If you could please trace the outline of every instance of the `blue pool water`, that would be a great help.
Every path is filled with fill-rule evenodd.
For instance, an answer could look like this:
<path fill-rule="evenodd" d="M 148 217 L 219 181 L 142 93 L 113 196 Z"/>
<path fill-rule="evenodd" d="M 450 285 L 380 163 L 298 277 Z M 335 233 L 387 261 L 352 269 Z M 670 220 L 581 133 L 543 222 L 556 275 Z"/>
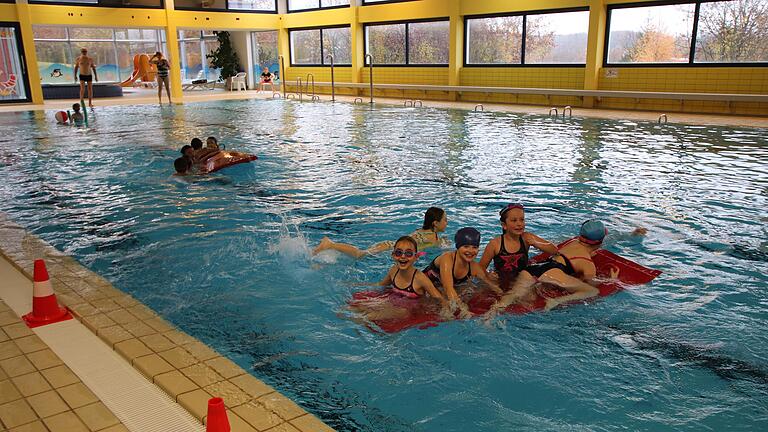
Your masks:
<path fill-rule="evenodd" d="M 559 120 L 527 115 L 310 103 L 277 100 L 204 103 L 171 107 L 139 106 L 99 108 L 91 116 L 92 129 L 76 130 L 52 124 L 52 112 L 1 114 L 0 210 L 126 291 L 342 431 L 655 430 L 760 430 L 768 423 L 768 133 L 759 129 L 669 125 L 587 119 Z M 486 241 L 500 232 L 497 209 L 510 200 L 527 203 L 528 230 L 555 241 L 570 237 L 586 217 L 602 217 L 615 235 L 608 249 L 664 273 L 656 281 L 589 304 L 498 320 L 487 326 L 475 319 L 392 335 L 373 334 L 344 317 L 345 300 L 365 282 L 379 281 L 390 264 L 386 254 L 356 261 L 331 254 L 310 261 L 307 250 L 324 235 L 361 246 L 407 234 L 420 224 L 424 209 L 434 205 L 448 209 L 448 234 L 467 224 L 480 228 Z M 259 154 L 257 163 L 233 167 L 206 178 L 182 179 L 170 176 L 178 148 L 193 136 L 216 135 L 228 148 Z M 622 234 L 639 225 L 650 232 L 642 241 Z M 432 249 L 423 264 L 440 252 Z"/>

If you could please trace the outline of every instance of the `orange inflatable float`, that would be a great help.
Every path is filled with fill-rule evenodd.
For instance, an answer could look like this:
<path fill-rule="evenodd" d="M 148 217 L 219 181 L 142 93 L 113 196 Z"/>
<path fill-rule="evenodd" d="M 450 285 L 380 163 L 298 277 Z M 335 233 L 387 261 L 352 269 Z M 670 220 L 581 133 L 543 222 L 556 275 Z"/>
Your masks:
<path fill-rule="evenodd" d="M 258 159 L 257 156 L 250 154 L 238 152 L 222 150 L 201 164 L 201 172 L 206 173 L 211 173 L 233 165 L 250 162 Z"/>

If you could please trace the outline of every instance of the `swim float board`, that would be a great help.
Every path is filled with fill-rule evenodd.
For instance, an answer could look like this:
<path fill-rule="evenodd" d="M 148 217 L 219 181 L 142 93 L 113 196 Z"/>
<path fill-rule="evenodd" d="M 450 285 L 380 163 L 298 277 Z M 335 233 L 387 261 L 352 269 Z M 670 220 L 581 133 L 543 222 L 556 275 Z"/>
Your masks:
<path fill-rule="evenodd" d="M 205 173 L 211 173 L 233 165 L 250 162 L 258 159 L 258 157 L 254 155 L 239 152 L 229 151 L 220 151 L 220 152 L 207 160 L 201 164 L 201 171 Z"/>
<path fill-rule="evenodd" d="M 424 307 L 424 303 L 418 299 L 406 301 L 398 294 L 388 288 L 380 290 L 358 292 L 347 302 L 351 306 L 359 306 L 364 307 L 365 302 L 376 301 L 390 301 L 400 307 L 405 307 L 408 311 L 407 315 L 394 319 L 376 319 L 372 320 L 371 330 L 393 333 L 415 327 L 422 329 L 434 326 L 445 320 L 438 312 Z M 614 280 L 601 283 L 597 286 L 599 290 L 599 297 L 605 297 L 622 290 L 624 286 L 646 284 L 662 273 L 658 270 L 649 269 L 601 248 L 593 257 L 598 277 L 608 277 L 612 268 L 619 269 L 619 281 Z M 568 293 L 554 286 L 546 285 L 537 290 L 537 296 L 534 302 L 528 306 L 520 304 L 511 305 L 504 310 L 504 314 L 523 314 L 543 309 L 547 298 L 559 297 Z M 474 294 L 467 302 L 470 312 L 475 316 L 485 314 L 499 297 L 489 290 L 483 290 Z M 548 258 L 549 254 L 540 254 L 533 258 L 531 262 L 539 262 Z"/>

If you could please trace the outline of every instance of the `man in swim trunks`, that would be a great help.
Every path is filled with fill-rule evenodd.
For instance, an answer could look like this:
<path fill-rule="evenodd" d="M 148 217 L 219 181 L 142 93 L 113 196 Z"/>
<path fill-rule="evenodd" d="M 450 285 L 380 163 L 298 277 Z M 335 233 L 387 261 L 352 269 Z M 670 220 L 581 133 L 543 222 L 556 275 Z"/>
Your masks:
<path fill-rule="evenodd" d="M 93 80 L 98 81 L 94 59 L 87 55 L 87 48 L 81 48 L 81 55 L 76 58 L 74 70 L 75 80 L 79 79 L 80 89 L 80 100 L 83 100 L 85 86 L 87 83 L 88 89 L 88 95 L 89 107 L 93 107 L 92 101 L 93 89 Z M 80 73 L 78 76 L 78 70 Z"/>
<path fill-rule="evenodd" d="M 602 222 L 595 220 L 588 220 L 582 224 L 579 236 L 558 249 L 559 253 L 540 263 L 532 264 L 520 273 L 510 292 L 501 298 L 490 310 L 488 314 L 494 314 L 512 304 L 517 303 L 523 298 L 531 294 L 537 282 L 555 285 L 570 293 L 556 298 L 547 298 L 545 310 L 549 310 L 557 306 L 571 301 L 587 299 L 599 295 L 599 290 L 590 283 L 596 275 L 596 268 L 591 257 L 601 246 L 607 232 Z M 611 278 L 618 277 L 618 270 L 614 273 L 612 269 Z"/>

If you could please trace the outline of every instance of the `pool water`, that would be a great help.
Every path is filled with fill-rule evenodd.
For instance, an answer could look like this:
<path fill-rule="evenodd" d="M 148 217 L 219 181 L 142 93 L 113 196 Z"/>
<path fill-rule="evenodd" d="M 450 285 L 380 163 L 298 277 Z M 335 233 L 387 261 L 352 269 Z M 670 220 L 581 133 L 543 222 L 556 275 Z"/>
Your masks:
<path fill-rule="evenodd" d="M 90 130 L 55 126 L 52 111 L 0 114 L 4 134 L 0 141 L 0 208 L 15 220 L 270 384 L 340 431 L 657 430 L 760 430 L 768 423 L 768 133 L 760 129 L 672 125 L 576 118 L 567 120 L 517 114 L 285 101 L 214 101 L 170 107 L 142 106 L 100 107 L 90 115 Z M 528 230 L 555 242 L 572 236 L 585 218 L 602 218 L 612 232 L 607 249 L 664 273 L 652 282 L 591 303 L 493 321 L 458 321 L 392 335 L 376 334 L 346 318 L 345 301 L 366 282 L 380 281 L 391 263 L 387 254 L 356 261 L 330 252 L 311 260 L 308 250 L 324 236 L 362 246 L 396 238 L 418 227 L 427 206 L 448 209 L 448 236 L 467 224 L 481 229 L 484 243 L 499 233 L 498 210 L 510 200 L 526 203 Z M 172 163 L 182 143 L 214 134 L 227 148 L 257 154 L 260 160 L 197 178 L 172 177 Z M 637 225 L 650 230 L 644 239 L 627 235 Z M 441 251 L 431 249 L 422 266 Z"/>

